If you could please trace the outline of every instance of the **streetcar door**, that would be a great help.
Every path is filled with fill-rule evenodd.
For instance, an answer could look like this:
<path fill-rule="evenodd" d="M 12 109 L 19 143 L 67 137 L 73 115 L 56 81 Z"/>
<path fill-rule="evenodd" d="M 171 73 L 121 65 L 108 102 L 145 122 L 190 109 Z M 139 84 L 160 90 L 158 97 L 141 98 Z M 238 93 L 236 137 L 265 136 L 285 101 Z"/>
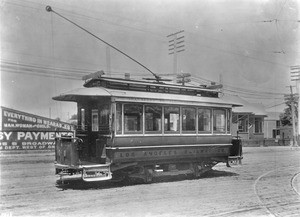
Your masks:
<path fill-rule="evenodd" d="M 111 136 L 109 124 L 110 110 L 110 105 L 108 102 L 102 101 L 101 103 L 97 103 L 95 106 L 91 107 L 91 141 L 93 148 L 93 157 L 96 157 L 96 161 L 105 163 L 106 155 L 106 147 L 108 140 Z"/>
<path fill-rule="evenodd" d="M 80 130 L 79 132 L 86 148 L 88 158 L 90 158 L 93 162 L 97 162 L 99 163 L 105 160 L 105 149 L 107 141 L 110 137 L 109 116 L 110 118 L 110 103 L 108 99 L 103 98 L 96 100 L 90 100 L 82 102 L 79 106 L 80 118 L 79 117 Z"/>

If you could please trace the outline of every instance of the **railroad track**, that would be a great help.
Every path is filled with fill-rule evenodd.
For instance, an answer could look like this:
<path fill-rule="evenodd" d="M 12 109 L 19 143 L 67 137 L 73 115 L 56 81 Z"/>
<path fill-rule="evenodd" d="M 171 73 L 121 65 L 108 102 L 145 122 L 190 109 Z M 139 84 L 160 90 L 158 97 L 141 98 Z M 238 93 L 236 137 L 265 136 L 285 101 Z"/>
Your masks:
<path fill-rule="evenodd" d="M 299 191 L 296 187 L 296 183 L 295 183 L 298 177 L 299 177 L 300 180 L 300 172 L 299 172 L 295 174 L 294 174 L 293 178 L 291 180 L 291 187 L 293 188 L 294 192 L 296 192 L 300 197 L 300 192 Z"/>
<path fill-rule="evenodd" d="M 300 195 L 295 186 L 296 185 L 295 180 L 300 174 L 299 170 L 300 168 L 295 166 L 289 166 L 291 167 L 278 168 L 267 172 L 258 177 L 253 184 L 253 188 L 262 209 L 265 209 L 266 213 L 270 216 L 278 217 L 285 216 L 300 216 Z"/>

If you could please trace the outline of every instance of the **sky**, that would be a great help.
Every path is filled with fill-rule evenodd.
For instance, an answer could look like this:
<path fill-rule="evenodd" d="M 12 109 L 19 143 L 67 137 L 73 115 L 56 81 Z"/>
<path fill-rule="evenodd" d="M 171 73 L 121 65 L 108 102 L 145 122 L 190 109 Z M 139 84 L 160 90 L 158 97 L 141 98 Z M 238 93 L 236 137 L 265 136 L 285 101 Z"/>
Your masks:
<path fill-rule="evenodd" d="M 295 85 L 290 78 L 290 67 L 300 65 L 299 1 L 295 0 L 145 0 L 61 0 L 57 1 L 43 0 L 0 0 L 1 18 L 0 22 L 1 32 L 1 105 L 7 107 L 47 117 L 67 119 L 76 112 L 76 103 L 53 101 L 53 97 L 70 90 L 82 87 L 83 83 L 81 77 L 90 73 L 102 70 L 113 77 L 124 77 L 124 73 L 130 73 L 132 78 L 140 79 L 153 76 L 147 70 L 99 40 L 52 12 L 46 12 L 45 7 L 49 4 L 55 12 L 69 19 L 98 37 L 127 54 L 160 76 L 171 77 L 178 73 L 191 73 L 193 82 L 204 84 L 212 82 L 222 82 L 225 94 L 237 95 L 250 102 L 263 104 L 268 111 L 282 112 L 284 107 L 283 95 L 290 93 L 289 85 Z M 184 51 L 176 54 L 177 72 L 174 71 L 174 55 L 169 53 L 169 45 L 174 36 L 166 36 L 184 30 L 177 37 L 184 36 Z"/>

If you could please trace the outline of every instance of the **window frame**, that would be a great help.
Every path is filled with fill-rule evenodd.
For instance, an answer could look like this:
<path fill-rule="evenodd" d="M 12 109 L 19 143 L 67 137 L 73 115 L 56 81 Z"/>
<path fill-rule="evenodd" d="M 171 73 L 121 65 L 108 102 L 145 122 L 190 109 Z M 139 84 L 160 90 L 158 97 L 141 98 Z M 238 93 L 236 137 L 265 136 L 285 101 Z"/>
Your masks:
<path fill-rule="evenodd" d="M 163 134 L 180 134 L 181 132 L 181 110 L 180 106 L 176 105 L 163 105 Z M 166 126 L 165 123 L 165 109 L 167 108 L 170 107 L 177 108 L 178 110 L 178 120 L 177 118 L 178 125 L 177 129 L 179 130 L 176 131 L 166 130 L 165 127 Z"/>
<path fill-rule="evenodd" d="M 263 117 L 254 117 L 254 134 L 263 134 L 263 126 L 264 128 L 263 123 Z M 257 121 L 255 120 L 258 120 L 260 130 L 259 128 L 259 132 L 255 131 L 257 130 L 257 123 L 256 125 Z"/>
<path fill-rule="evenodd" d="M 86 114 L 86 109 L 82 107 L 80 109 L 80 130 L 85 131 L 87 131 L 86 120 L 86 116 L 85 118 Z"/>
<path fill-rule="evenodd" d="M 197 134 L 197 129 L 196 125 L 197 119 L 196 121 L 197 115 L 197 107 L 186 106 L 182 106 L 181 109 L 181 133 L 184 134 Z M 184 109 L 187 109 L 194 110 L 194 130 L 184 130 L 183 128 L 184 126 L 183 122 L 184 124 Z M 188 127 L 186 126 L 185 126 L 186 128 Z"/>
<path fill-rule="evenodd" d="M 212 134 L 212 108 L 208 107 L 198 107 L 197 110 L 197 133 L 200 134 Z M 207 132 L 206 130 L 200 131 L 199 128 L 199 120 L 200 122 L 199 117 L 200 117 L 199 115 L 199 111 L 202 110 L 206 110 L 210 112 L 209 117 L 209 129 Z"/>
<path fill-rule="evenodd" d="M 100 127 L 99 126 L 99 110 L 97 109 L 91 109 L 91 131 L 94 132 L 99 132 Z M 94 123 L 94 115 L 96 115 L 96 119 L 97 121 L 98 122 Z"/>
<path fill-rule="evenodd" d="M 144 134 L 144 121 L 145 123 L 144 116 L 144 106 L 143 104 L 131 103 L 123 103 L 122 106 L 122 130 L 123 128 L 122 132 L 124 135 L 137 134 Z M 140 130 L 136 131 L 126 131 L 125 118 L 126 117 L 125 113 L 125 109 L 126 105 L 136 106 L 141 107 L 142 111 L 140 119 Z"/>
<path fill-rule="evenodd" d="M 226 112 L 226 108 L 213 108 L 212 111 L 212 130 L 213 134 L 227 134 L 227 126 L 226 123 L 227 125 L 226 121 L 227 123 Z M 217 125 L 217 120 L 215 124 L 215 121 L 215 111 L 223 111 L 224 113 L 224 131 L 216 130 L 215 129 L 215 125 L 216 123 Z"/>
<path fill-rule="evenodd" d="M 144 128 L 144 133 L 147 134 L 162 134 L 163 132 L 163 107 L 162 105 L 152 104 L 144 104 L 143 106 L 143 110 L 144 122 L 143 120 L 144 126 L 143 124 Z M 146 112 L 146 107 L 159 107 L 160 109 L 160 130 L 147 130 L 146 125 L 147 125 Z"/>
<path fill-rule="evenodd" d="M 249 115 L 247 114 L 239 114 L 238 117 L 237 122 L 238 128 L 238 132 L 241 133 L 249 133 L 249 123 L 250 123 L 249 119 Z M 240 131 L 240 126 L 242 126 L 243 132 L 241 129 Z M 238 123 L 241 121 L 242 121 L 242 124 Z M 239 118 L 242 117 L 241 119 Z"/>
<path fill-rule="evenodd" d="M 167 135 L 196 135 L 194 136 L 203 135 L 214 135 L 223 134 L 227 135 L 231 134 L 231 128 L 232 116 L 233 114 L 231 108 L 225 107 L 196 106 L 188 106 L 173 104 L 146 103 L 128 102 L 124 102 L 120 101 L 114 103 L 115 119 L 114 117 L 115 125 L 115 135 L 121 136 L 134 135 L 161 135 L 159 136 Z M 127 106 L 137 106 L 141 109 L 140 112 L 140 126 L 139 131 L 126 131 L 125 126 L 125 119 L 126 117 L 125 110 Z M 146 114 L 147 107 L 154 107 L 156 106 L 161 109 L 161 122 L 158 124 L 161 126 L 161 130 L 152 131 L 146 130 L 146 126 L 147 122 Z M 185 109 L 190 110 L 194 112 L 193 117 L 194 122 L 193 122 L 195 130 L 183 130 L 183 117 Z M 205 131 L 199 131 L 199 116 L 201 110 L 210 116 L 209 121 L 209 130 Z M 214 116 L 216 111 L 223 111 L 220 114 L 224 115 L 223 127 L 224 131 L 214 130 Z M 171 121 L 167 114 L 172 114 L 174 111 L 174 119 L 178 125 L 177 127 L 177 131 L 168 131 L 167 126 L 168 124 L 164 121 Z M 120 124 L 119 131 L 117 129 Z M 167 110 L 170 108 L 170 111 Z"/>

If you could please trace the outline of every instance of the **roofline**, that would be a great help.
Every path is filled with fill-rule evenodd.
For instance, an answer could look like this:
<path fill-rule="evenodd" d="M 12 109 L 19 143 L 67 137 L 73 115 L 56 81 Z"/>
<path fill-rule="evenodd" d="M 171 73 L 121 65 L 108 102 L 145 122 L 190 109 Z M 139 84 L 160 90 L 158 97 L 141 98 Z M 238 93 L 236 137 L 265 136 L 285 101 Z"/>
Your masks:
<path fill-rule="evenodd" d="M 100 80 L 107 81 L 111 81 L 128 83 L 133 84 L 140 84 L 152 86 L 158 86 L 175 88 L 184 89 L 200 90 L 210 92 L 220 92 L 220 91 L 213 89 L 203 88 L 195 86 L 186 86 L 173 84 L 159 83 L 143 81 L 127 79 L 117 78 L 102 77 L 100 78 L 95 78 L 91 79 L 84 84 L 83 86 L 85 87 L 89 87 L 89 84 L 93 81 L 98 81 L 96 80 L 102 81 Z"/>
<path fill-rule="evenodd" d="M 187 103 L 189 100 L 192 104 L 197 103 L 202 103 L 200 104 L 206 103 L 215 104 L 233 107 L 242 106 L 241 104 L 223 100 L 222 98 L 208 97 L 204 97 L 192 95 L 188 96 L 187 95 L 182 99 L 181 95 L 166 93 L 144 92 L 143 97 L 141 96 L 142 92 L 137 91 L 125 90 L 119 90 L 111 89 L 103 87 L 89 87 L 91 88 L 86 88 L 74 89 L 78 91 L 76 92 L 71 91 L 52 98 L 55 100 L 62 101 L 71 101 L 75 102 L 79 101 L 82 96 L 84 98 L 89 97 L 93 98 L 104 97 L 111 97 L 117 101 L 128 101 L 145 102 L 160 103 L 163 101 L 168 101 L 172 104 L 179 103 Z M 149 99 L 150 101 L 145 100 Z"/>

